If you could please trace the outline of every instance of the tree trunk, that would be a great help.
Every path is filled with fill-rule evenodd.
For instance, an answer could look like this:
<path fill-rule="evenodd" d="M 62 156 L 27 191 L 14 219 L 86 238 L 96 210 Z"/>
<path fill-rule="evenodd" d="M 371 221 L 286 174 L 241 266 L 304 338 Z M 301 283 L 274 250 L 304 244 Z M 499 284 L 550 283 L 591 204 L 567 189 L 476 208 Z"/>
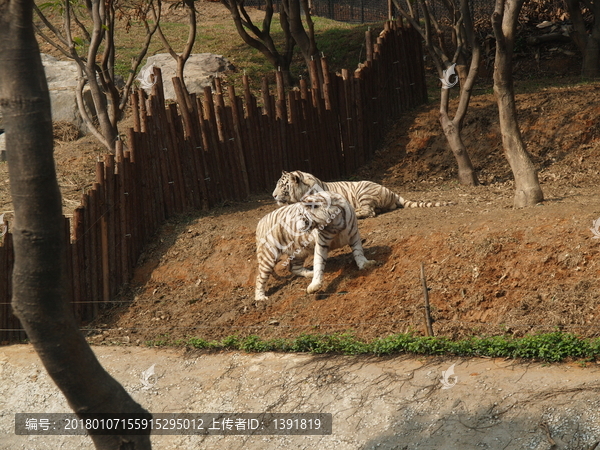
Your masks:
<path fill-rule="evenodd" d="M 284 8 L 280 8 L 279 15 L 281 27 L 285 37 L 285 47 L 283 51 L 283 55 L 280 57 L 281 63 L 277 69 L 282 73 L 285 84 L 290 87 L 295 85 L 297 82 L 292 76 L 290 69 L 293 57 L 294 48 L 296 44 L 291 33 L 289 19 Z"/>
<path fill-rule="evenodd" d="M 99 131 L 104 139 L 101 142 L 106 146 L 108 151 L 114 154 L 118 137 L 118 131 L 116 126 L 111 119 L 109 109 L 108 100 L 106 95 L 102 90 L 97 80 L 95 70 L 92 68 L 86 68 L 86 74 L 96 112 L 100 130 Z M 93 128 L 95 126 L 91 123 L 87 123 L 89 129 Z M 112 106 L 118 109 L 118 104 Z"/>
<path fill-rule="evenodd" d="M 449 94 L 450 90 L 442 87 L 440 99 L 440 122 L 444 133 L 457 162 L 458 168 L 458 178 L 460 183 L 464 185 L 475 186 L 479 185 L 478 177 L 461 136 L 464 121 L 470 100 L 474 84 L 477 77 L 481 51 L 472 31 L 472 25 L 469 13 L 467 11 L 463 16 L 468 40 L 472 49 L 470 66 L 467 71 L 466 64 L 462 63 L 456 66 L 458 75 L 460 82 L 460 90 L 459 103 L 454 118 L 450 119 L 448 111 L 449 103 Z M 466 58 L 462 57 L 459 59 L 463 60 Z"/>
<path fill-rule="evenodd" d="M 461 136 L 464 120 L 468 109 L 473 87 L 477 77 L 481 51 L 474 31 L 469 0 L 450 0 L 443 2 L 445 6 L 445 19 L 451 19 L 450 24 L 445 24 L 445 31 L 451 31 L 455 50 L 451 52 L 446 46 L 443 38 L 444 30 L 440 25 L 441 21 L 436 18 L 428 2 L 424 0 L 413 2 L 409 1 L 405 2 L 406 7 L 398 0 L 392 0 L 399 12 L 423 38 L 430 57 L 436 68 L 440 78 L 444 78 L 440 99 L 440 111 L 439 120 L 446 138 L 457 162 L 459 183 L 476 187 L 479 183 L 477 175 Z M 449 72 L 443 73 L 453 64 L 455 65 L 460 88 L 458 105 L 453 118 L 449 116 L 449 98 L 450 86 L 457 81 Z"/>
<path fill-rule="evenodd" d="M 583 52 L 582 72 L 581 74 L 583 78 L 596 78 L 600 76 L 600 39 L 594 35 L 599 34 L 595 31 L 586 40 L 585 50 Z M 595 21 L 600 23 L 600 17 Z M 594 28 L 598 27 L 595 23 Z"/>
<path fill-rule="evenodd" d="M 15 214 L 14 231 L 13 309 L 49 374 L 67 399 L 70 406 L 76 413 L 132 413 L 149 414 L 129 396 L 122 386 L 103 369 L 80 332 L 73 316 L 67 287 L 66 240 L 59 187 L 57 182 L 53 157 L 53 139 L 49 92 L 33 28 L 32 12 L 33 0 L 5 0 L 0 3 L 0 103 L 4 117 L 10 185 Z M 91 437 L 97 449 L 151 449 L 149 436 L 96 436 Z"/>
<path fill-rule="evenodd" d="M 594 18 L 594 22 L 591 34 L 588 33 L 581 9 L 580 0 L 567 0 L 565 1 L 574 29 L 572 36 L 573 41 L 577 45 L 583 56 L 582 69 L 582 77 L 587 78 L 594 78 L 600 76 L 600 2 L 595 2 L 590 5 Z"/>
<path fill-rule="evenodd" d="M 191 54 L 196 38 L 196 30 L 197 26 L 196 21 L 196 12 L 193 0 L 184 0 L 183 3 L 188 15 L 188 36 L 186 44 L 181 54 L 178 54 L 173 48 L 171 44 L 165 36 L 160 26 L 157 27 L 159 37 L 168 52 L 177 63 L 176 76 L 180 79 L 182 88 L 187 96 L 189 96 L 189 91 L 185 81 L 184 74 L 185 66 Z M 154 16 L 157 24 L 159 20 L 159 12 L 154 11 Z"/>
<path fill-rule="evenodd" d="M 281 4 L 288 18 L 290 32 L 295 42 L 299 47 L 304 58 L 307 68 L 310 68 L 311 60 L 318 57 L 318 50 L 314 34 L 314 26 L 310 17 L 310 12 L 308 9 L 308 1 L 292 0 L 283 0 Z M 318 86 L 322 86 L 324 81 L 321 63 L 317 65 L 317 70 Z M 302 12 L 303 8 L 306 16 L 309 29 L 309 33 L 306 32 L 302 20 Z"/>
<path fill-rule="evenodd" d="M 449 118 L 447 114 L 440 114 L 440 122 L 445 136 L 457 162 L 458 168 L 458 179 L 461 185 L 476 186 L 479 184 L 476 172 L 474 168 L 461 136 L 461 129 Z"/>
<path fill-rule="evenodd" d="M 291 35 L 289 23 L 287 16 L 281 7 L 280 14 L 280 22 L 284 37 L 284 50 L 280 53 L 277 49 L 270 33 L 271 25 L 274 9 L 272 0 L 266 0 L 265 11 L 262 30 L 252 23 L 251 19 L 245 9 L 243 0 L 221 0 L 222 3 L 230 12 L 238 33 L 245 43 L 260 51 L 276 69 L 282 72 L 285 82 L 288 86 L 292 86 L 294 82 L 290 72 L 290 67 L 293 56 L 293 50 L 295 44 Z M 255 38 L 249 34 L 248 30 L 255 36 Z"/>
<path fill-rule="evenodd" d="M 517 119 L 512 72 L 512 60 L 517 19 L 524 0 L 497 0 L 495 10 L 492 16 L 492 24 L 496 40 L 496 49 L 494 75 L 494 93 L 497 99 L 501 132 L 504 151 L 514 176 L 515 182 L 515 190 L 514 207 L 534 206 L 544 199 L 535 167 L 532 162 L 521 135 Z"/>

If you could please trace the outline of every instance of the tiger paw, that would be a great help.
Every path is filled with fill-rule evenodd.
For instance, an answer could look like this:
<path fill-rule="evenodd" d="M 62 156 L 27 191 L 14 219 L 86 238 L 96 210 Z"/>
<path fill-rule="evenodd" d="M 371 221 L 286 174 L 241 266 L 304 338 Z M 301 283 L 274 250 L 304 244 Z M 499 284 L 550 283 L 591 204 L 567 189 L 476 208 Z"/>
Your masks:
<path fill-rule="evenodd" d="M 322 283 L 320 282 L 313 282 L 308 286 L 307 291 L 308 294 L 312 294 L 316 292 L 321 289 Z"/>
<path fill-rule="evenodd" d="M 373 267 L 377 265 L 377 261 L 375 260 L 366 260 L 365 258 L 365 260 L 358 263 L 359 270 L 367 269 Z"/>
<path fill-rule="evenodd" d="M 268 297 L 263 293 L 256 293 L 255 296 L 255 301 L 264 301 L 268 300 Z"/>
<path fill-rule="evenodd" d="M 376 216 L 376 211 L 371 208 L 365 207 L 364 207 L 357 209 L 355 212 L 358 219 L 370 218 Z"/>
<path fill-rule="evenodd" d="M 313 277 L 313 270 L 305 269 L 307 268 L 303 268 L 299 270 L 292 270 L 293 275 L 309 278 Z"/>

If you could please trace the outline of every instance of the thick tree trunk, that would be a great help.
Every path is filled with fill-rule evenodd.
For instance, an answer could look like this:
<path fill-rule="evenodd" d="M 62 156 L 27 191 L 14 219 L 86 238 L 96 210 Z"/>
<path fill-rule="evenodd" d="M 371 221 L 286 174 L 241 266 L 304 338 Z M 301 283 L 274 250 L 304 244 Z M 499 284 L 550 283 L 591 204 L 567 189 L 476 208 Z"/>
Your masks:
<path fill-rule="evenodd" d="M 96 109 L 97 117 L 101 134 L 103 138 L 102 142 L 107 148 L 107 150 L 114 154 L 116 146 L 116 142 L 118 137 L 118 131 L 116 125 L 110 116 L 107 96 L 102 90 L 97 81 L 95 70 L 89 68 L 86 73 L 94 105 Z M 93 128 L 93 124 L 89 122 L 88 128 Z M 118 105 L 113 105 L 113 107 L 118 107 Z"/>
<path fill-rule="evenodd" d="M 440 114 L 440 121 L 442 128 L 451 150 L 453 153 L 458 165 L 458 176 L 459 182 L 463 185 L 476 186 L 479 184 L 476 172 L 472 163 L 461 136 L 461 131 L 457 125 L 449 118 L 447 114 Z"/>
<path fill-rule="evenodd" d="M 32 14 L 33 0 L 5 0 L 0 2 L 0 104 L 4 118 L 10 184 L 15 213 L 14 232 L 13 308 L 47 371 L 67 399 L 70 406 L 76 413 L 132 413 L 149 414 L 127 394 L 123 387 L 104 370 L 81 334 L 72 314 L 67 287 L 66 264 L 66 239 L 61 208 L 61 199 L 54 166 L 52 128 L 49 93 L 33 28 Z M 151 449 L 149 436 L 91 436 L 97 449 Z"/>
<path fill-rule="evenodd" d="M 600 76 L 600 37 L 594 36 L 599 33 L 595 31 L 586 40 L 585 50 L 583 52 L 582 72 L 581 75 L 585 78 L 596 78 Z M 596 20 L 600 23 L 600 17 Z"/>
<path fill-rule="evenodd" d="M 587 78 L 595 78 L 600 76 L 600 2 L 595 2 L 590 5 L 594 16 L 594 22 L 591 34 L 588 33 L 582 13 L 580 0 L 567 0 L 565 1 L 574 29 L 571 37 L 581 52 L 583 57 L 582 68 L 582 77 Z"/>
<path fill-rule="evenodd" d="M 305 61 L 307 68 L 310 68 L 312 59 L 320 57 L 314 33 L 314 25 L 311 18 L 307 0 L 283 0 L 282 4 L 289 21 L 289 27 L 291 35 L 300 49 Z M 322 86 L 324 81 L 323 73 L 321 64 L 317 64 L 317 70 L 318 86 Z M 307 23 L 310 31 L 307 34 L 302 21 L 302 12 L 306 17 Z"/>
<path fill-rule="evenodd" d="M 492 24 L 497 43 L 496 48 L 494 76 L 494 92 L 498 103 L 500 126 L 504 151 L 514 176 L 515 182 L 515 190 L 514 207 L 520 207 L 533 206 L 545 199 L 538 180 L 537 171 L 530 158 L 520 132 L 517 119 L 512 72 L 512 60 L 517 18 L 524 0 L 497 0 L 495 11 L 492 17 Z"/>
<path fill-rule="evenodd" d="M 280 23 L 285 39 L 285 47 L 280 58 L 280 64 L 278 65 L 278 69 L 282 74 L 286 85 L 290 87 L 298 83 L 292 76 L 290 68 L 293 58 L 294 48 L 296 44 L 291 33 L 289 19 L 285 12 L 284 8 L 280 8 L 279 15 Z"/>
<path fill-rule="evenodd" d="M 467 72 L 465 64 L 457 65 L 457 71 L 460 82 L 460 92 L 459 103 L 454 118 L 451 119 L 448 112 L 449 106 L 449 89 L 442 88 L 440 99 L 440 123 L 449 145 L 455 157 L 458 167 L 458 178 L 460 183 L 464 185 L 475 186 L 479 185 L 478 177 L 461 136 L 464 121 L 470 100 L 472 91 L 477 75 L 480 58 L 480 48 L 473 35 L 470 33 L 469 39 L 472 48 L 470 68 Z M 465 15 L 468 19 L 468 23 L 470 23 L 470 17 Z"/>

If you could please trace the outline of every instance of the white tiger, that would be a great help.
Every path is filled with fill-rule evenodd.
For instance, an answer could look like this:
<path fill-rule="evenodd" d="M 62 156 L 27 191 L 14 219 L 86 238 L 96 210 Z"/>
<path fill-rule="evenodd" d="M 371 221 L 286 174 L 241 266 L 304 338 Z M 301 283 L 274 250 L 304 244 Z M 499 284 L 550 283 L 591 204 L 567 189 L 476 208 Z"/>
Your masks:
<path fill-rule="evenodd" d="M 324 266 L 329 250 L 350 245 L 357 265 L 360 270 L 374 265 L 375 261 L 367 260 L 364 254 L 356 216 L 352 207 L 344 197 L 336 193 L 324 191 L 305 196 L 300 202 L 285 206 L 274 211 L 265 216 L 259 221 L 256 232 L 258 271 L 256 279 L 255 300 L 266 300 L 265 285 L 277 262 L 284 253 L 288 255 L 291 272 L 295 275 L 314 278 L 306 290 L 309 294 L 318 291 L 322 285 Z M 303 262 L 314 248 L 313 271 L 303 267 Z"/>
<path fill-rule="evenodd" d="M 307 193 L 322 190 L 339 193 L 346 197 L 355 210 L 357 218 L 375 217 L 377 212 L 389 211 L 401 207 L 405 208 L 426 207 L 435 207 L 451 205 L 451 202 L 417 202 L 406 200 L 382 185 L 370 181 L 344 182 L 323 182 L 311 174 L 299 171 L 289 172 L 283 171 L 281 176 L 272 195 L 279 205 L 298 202 Z"/>

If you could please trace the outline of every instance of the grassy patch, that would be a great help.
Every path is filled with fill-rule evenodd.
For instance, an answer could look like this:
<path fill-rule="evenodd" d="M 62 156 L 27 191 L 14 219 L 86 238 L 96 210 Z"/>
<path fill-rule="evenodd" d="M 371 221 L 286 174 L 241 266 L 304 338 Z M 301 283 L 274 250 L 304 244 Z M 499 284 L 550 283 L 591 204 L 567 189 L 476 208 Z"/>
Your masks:
<path fill-rule="evenodd" d="M 205 12 L 199 4 L 196 38 L 192 53 L 213 53 L 225 56 L 236 66 L 238 72 L 225 74 L 223 78 L 224 83 L 241 85 L 241 78 L 245 71 L 251 79 L 253 89 L 257 92 L 260 88 L 263 76 L 267 76 L 274 81 L 274 68 L 260 52 L 246 44 L 239 35 L 232 19 L 224 6 L 212 3 Z M 350 24 L 319 17 L 313 17 L 318 47 L 328 58 L 331 70 L 338 71 L 343 68 L 354 70 L 365 58 L 365 33 L 370 26 L 375 36 L 381 31 L 383 24 Z M 132 19 L 127 28 L 124 22 L 117 22 L 115 33 L 115 66 L 117 73 L 126 79 L 129 73 L 131 61 L 139 55 L 146 33 L 142 22 Z M 185 46 L 188 34 L 187 16 L 182 8 L 175 8 L 161 18 L 161 29 L 175 52 L 181 52 Z M 284 40 L 278 14 L 274 14 L 271 26 L 271 34 L 278 50 L 282 50 Z M 295 78 L 308 73 L 303 59 L 297 46 L 291 71 Z M 161 40 L 154 34 L 146 58 L 155 54 L 166 52 Z M 264 13 L 252 8 L 247 8 L 255 24 L 261 27 Z M 50 21 L 60 27 L 63 20 L 57 12 L 46 9 Z M 83 13 L 82 20 L 90 30 L 91 21 Z"/>
<path fill-rule="evenodd" d="M 365 342 L 358 339 L 350 332 L 331 334 L 304 334 L 292 339 L 273 339 L 265 340 L 255 335 L 244 337 L 230 336 L 219 341 L 209 341 L 199 338 L 190 338 L 186 340 L 170 341 L 162 336 L 155 340 L 147 342 L 147 346 L 182 346 L 205 350 L 238 350 L 248 352 L 288 352 L 322 354 L 367 355 L 380 356 L 402 354 L 459 356 L 470 357 L 499 357 L 517 359 L 530 359 L 551 362 L 557 362 L 567 359 L 597 360 L 600 356 L 600 338 L 592 339 L 583 339 L 571 333 L 556 332 L 526 336 L 521 338 L 515 338 L 502 336 L 476 337 L 455 341 L 442 337 L 425 337 L 412 334 L 399 334 L 377 339 L 370 342 Z"/>
<path fill-rule="evenodd" d="M 255 90 L 259 91 L 261 81 L 264 76 L 274 79 L 275 69 L 259 51 L 244 43 L 238 34 L 232 19 L 228 17 L 218 20 L 204 21 L 201 16 L 198 22 L 197 37 L 193 49 L 194 53 L 212 53 L 224 55 L 236 66 L 238 72 L 225 75 L 225 82 L 241 86 L 241 78 L 244 72 L 250 77 Z M 318 17 L 314 17 L 318 47 L 327 57 L 332 71 L 338 71 L 344 68 L 354 70 L 365 58 L 365 32 L 371 27 L 375 36 L 381 31 L 382 24 L 369 25 L 365 24 L 349 24 Z M 116 67 L 122 76 L 126 76 L 131 59 L 139 53 L 139 44 L 143 38 L 142 29 L 139 24 L 134 24 L 128 32 L 123 29 L 117 31 Z M 163 32 L 175 50 L 179 52 L 183 49 L 187 35 L 187 26 L 183 17 L 180 22 L 160 21 Z M 290 71 L 294 77 L 304 76 L 308 73 L 298 48 Z M 276 15 L 272 23 L 272 35 L 278 49 L 283 49 L 283 33 Z M 154 37 L 148 52 L 148 56 L 166 51 L 159 39 Z M 260 20 L 256 20 L 257 25 L 261 23 L 262 16 Z"/>

